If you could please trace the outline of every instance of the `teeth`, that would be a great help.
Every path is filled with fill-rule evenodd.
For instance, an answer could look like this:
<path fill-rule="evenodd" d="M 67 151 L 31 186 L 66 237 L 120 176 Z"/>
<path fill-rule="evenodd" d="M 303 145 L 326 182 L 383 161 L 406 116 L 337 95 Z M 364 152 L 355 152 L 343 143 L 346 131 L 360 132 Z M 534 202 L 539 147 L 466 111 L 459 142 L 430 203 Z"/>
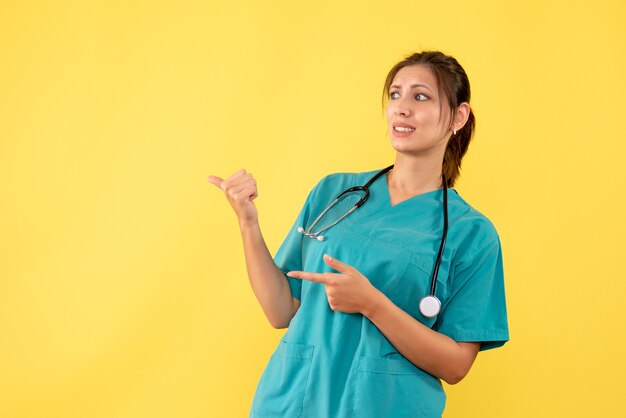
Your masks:
<path fill-rule="evenodd" d="M 394 127 L 394 130 L 401 132 L 413 132 L 415 130 L 414 128 L 398 127 Z"/>

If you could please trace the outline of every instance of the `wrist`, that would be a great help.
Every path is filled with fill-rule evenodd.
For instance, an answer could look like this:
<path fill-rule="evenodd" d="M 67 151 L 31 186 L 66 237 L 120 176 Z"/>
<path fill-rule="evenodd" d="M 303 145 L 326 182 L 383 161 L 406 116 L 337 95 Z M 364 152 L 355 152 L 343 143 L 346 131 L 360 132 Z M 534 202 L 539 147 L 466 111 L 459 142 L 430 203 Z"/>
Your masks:
<path fill-rule="evenodd" d="M 371 320 L 374 316 L 383 309 L 386 301 L 388 300 L 384 294 L 378 290 L 379 289 L 374 288 L 371 296 L 368 300 L 362 312 L 363 315 Z"/>
<path fill-rule="evenodd" d="M 241 233 L 244 234 L 248 233 L 252 231 L 256 231 L 260 229 L 258 221 L 258 219 L 254 219 L 256 220 L 239 220 L 239 225 Z"/>

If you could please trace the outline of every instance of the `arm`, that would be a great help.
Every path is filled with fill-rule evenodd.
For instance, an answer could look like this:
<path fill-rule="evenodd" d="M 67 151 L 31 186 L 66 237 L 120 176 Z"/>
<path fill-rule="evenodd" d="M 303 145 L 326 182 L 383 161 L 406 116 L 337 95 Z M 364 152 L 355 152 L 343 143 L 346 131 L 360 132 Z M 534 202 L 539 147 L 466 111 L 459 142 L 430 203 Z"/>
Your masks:
<path fill-rule="evenodd" d="M 426 327 L 395 305 L 386 297 L 375 289 L 368 292 L 368 299 L 360 305 L 360 311 L 371 320 L 388 339 L 403 355 L 420 368 L 453 384 L 459 381 L 466 375 L 475 359 L 477 350 L 485 350 L 501 346 L 509 339 L 504 291 L 502 253 L 499 239 L 492 226 L 488 225 L 482 240 L 482 244 L 478 245 L 463 258 L 457 260 L 452 273 L 454 278 L 449 289 L 450 295 L 437 321 L 437 331 Z"/>
<path fill-rule="evenodd" d="M 457 342 L 443 334 L 428 328 L 397 306 L 375 287 L 357 269 L 325 254 L 324 261 L 340 273 L 316 273 L 296 271 L 289 272 L 287 276 L 324 284 L 329 304 L 332 310 L 348 313 L 360 313 L 368 318 L 385 336 L 396 349 L 414 365 L 450 384 L 458 383 L 469 371 L 481 346 L 480 342 Z"/>
<path fill-rule="evenodd" d="M 275 264 L 263 239 L 259 225 L 255 224 L 244 224 L 240 225 L 248 276 L 254 293 L 271 325 L 276 329 L 287 328 L 300 305 L 300 301 L 292 297 L 289 284 L 283 273 Z"/>
<path fill-rule="evenodd" d="M 253 201 L 258 196 L 256 182 L 253 177 L 241 169 L 226 180 L 213 176 L 208 177 L 208 181 L 223 190 L 238 218 L 243 244 L 246 264 L 249 280 L 254 293 L 271 325 L 275 328 L 286 328 L 300 306 L 300 302 L 292 297 L 289 284 L 283 273 L 275 264 L 270 254 L 261 232 L 258 220 L 258 213 Z"/>
<path fill-rule="evenodd" d="M 362 312 L 387 338 L 390 342 L 401 354 L 418 367 L 450 384 L 455 384 L 461 381 L 469 371 L 475 359 L 480 348 L 480 343 L 470 342 L 457 342 L 445 335 L 431 329 L 418 321 L 397 306 L 382 293 L 376 290 L 369 305 Z"/>

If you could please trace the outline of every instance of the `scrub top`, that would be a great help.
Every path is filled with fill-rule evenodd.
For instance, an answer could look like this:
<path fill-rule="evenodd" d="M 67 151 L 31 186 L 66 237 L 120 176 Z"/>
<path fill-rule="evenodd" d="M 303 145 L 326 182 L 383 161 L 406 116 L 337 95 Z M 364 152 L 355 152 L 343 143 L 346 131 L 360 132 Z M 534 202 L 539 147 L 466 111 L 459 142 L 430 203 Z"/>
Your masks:
<path fill-rule="evenodd" d="M 363 173 L 339 173 L 326 176 L 313 188 L 293 226 L 274 258 L 277 265 L 285 274 L 290 271 L 325 272 L 334 271 L 321 259 L 325 253 L 357 269 L 395 304 L 421 323 L 459 342 L 481 342 L 481 350 L 499 347 L 509 339 L 503 278 L 502 254 L 498 234 L 490 221 L 461 198 L 455 189 L 448 189 L 449 228 L 447 240 L 438 275 L 436 295 L 441 302 L 441 311 L 434 319 L 421 316 L 418 305 L 421 298 L 429 293 L 433 270 L 441 240 L 443 224 L 443 190 L 439 189 L 412 197 L 392 206 L 386 176 L 381 176 L 370 187 L 370 197 L 361 207 L 324 233 L 323 242 L 306 237 L 297 231 L 299 225 L 307 229 L 316 217 L 345 189 L 366 183 L 377 171 Z M 446 397 L 440 380 L 415 366 L 397 350 L 368 318 L 360 314 L 350 314 L 331 310 L 323 284 L 286 277 L 293 295 L 301 304 L 265 369 L 257 386 L 250 414 L 254 418 L 331 417 L 379 418 L 384 417 L 440 417 L 444 409 Z M 358 197 L 352 196 L 335 205 L 319 222 L 313 232 L 333 222 L 353 206 Z"/>

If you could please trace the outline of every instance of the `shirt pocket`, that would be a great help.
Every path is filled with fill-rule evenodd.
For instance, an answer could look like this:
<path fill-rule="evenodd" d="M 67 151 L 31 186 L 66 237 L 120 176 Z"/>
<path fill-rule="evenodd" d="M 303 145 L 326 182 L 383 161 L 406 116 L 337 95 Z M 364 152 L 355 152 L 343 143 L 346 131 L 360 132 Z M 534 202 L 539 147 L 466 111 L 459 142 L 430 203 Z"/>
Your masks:
<path fill-rule="evenodd" d="M 409 261 L 401 279 L 396 283 L 394 287 L 389 289 L 387 293 L 389 298 L 398 306 L 413 317 L 428 327 L 432 328 L 437 320 L 438 315 L 432 318 L 425 317 L 419 310 L 419 303 L 423 297 L 430 295 L 434 269 L 436 262 L 436 257 L 431 254 L 425 254 L 421 252 L 410 252 Z M 435 295 L 439 300 L 443 306 L 448 297 L 449 292 L 447 287 L 448 265 L 443 261 L 440 265 L 436 285 Z"/>
<path fill-rule="evenodd" d="M 258 384 L 252 405 L 252 416 L 260 418 L 289 417 L 301 417 L 303 407 L 314 349 L 314 345 L 289 343 L 282 340 L 271 357 L 262 375 Z"/>
<path fill-rule="evenodd" d="M 406 237 L 399 237 L 395 242 L 390 235 L 376 234 L 374 230 L 369 234 L 365 234 L 361 231 L 356 231 L 346 226 L 338 225 L 333 242 L 328 242 L 328 254 L 335 254 L 338 259 L 357 268 L 379 290 L 383 293 L 396 305 L 416 319 L 429 327 L 433 326 L 437 318 L 426 318 L 419 310 L 419 304 L 422 298 L 430 294 L 430 290 L 439 242 L 432 235 L 426 235 L 414 238 L 408 246 Z M 440 264 L 435 295 L 443 303 L 447 298 L 448 293 L 446 283 L 448 272 L 448 266 L 445 256 Z"/>
<path fill-rule="evenodd" d="M 446 396 L 439 380 L 415 366 L 406 359 L 395 359 L 360 357 L 358 362 L 355 383 L 355 395 L 354 416 L 361 418 L 367 418 L 392 417 L 396 418 L 435 417 L 441 417 L 445 406 Z"/>

